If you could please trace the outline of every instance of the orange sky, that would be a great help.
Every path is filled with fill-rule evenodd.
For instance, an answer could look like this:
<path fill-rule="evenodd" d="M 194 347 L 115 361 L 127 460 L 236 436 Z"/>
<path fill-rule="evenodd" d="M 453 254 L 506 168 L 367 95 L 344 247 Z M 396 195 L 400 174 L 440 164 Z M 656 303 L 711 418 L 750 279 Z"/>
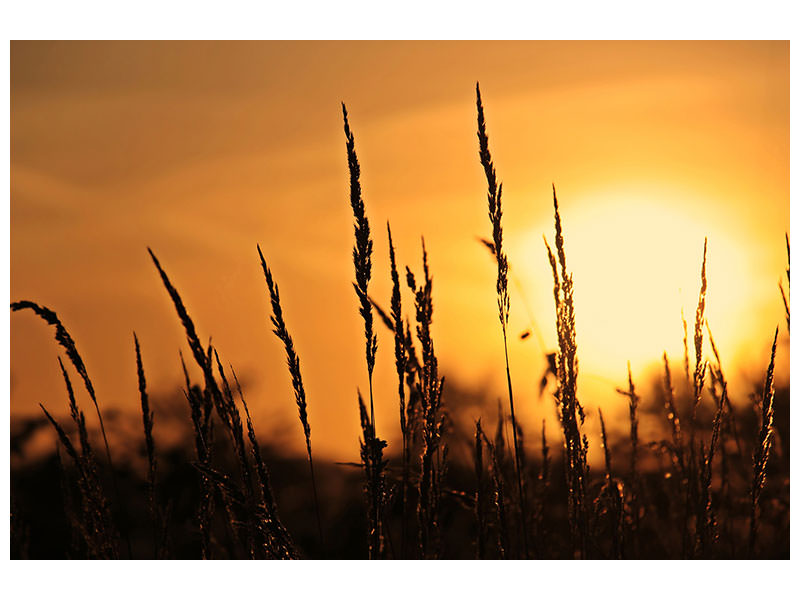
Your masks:
<path fill-rule="evenodd" d="M 347 102 L 361 166 L 364 198 L 376 241 L 372 293 L 388 305 L 389 284 L 385 221 L 390 219 L 401 265 L 420 266 L 419 235 L 425 234 L 434 278 L 434 335 L 442 371 L 461 385 L 484 386 L 504 400 L 502 346 L 494 296 L 495 267 L 475 237 L 489 235 L 483 174 L 477 156 L 474 83 L 481 82 L 493 158 L 503 185 L 507 252 L 522 293 L 512 285 L 511 332 L 528 328 L 526 302 L 549 349 L 554 345 L 552 283 L 541 237 L 552 239 L 551 181 L 556 183 L 562 208 L 568 261 L 574 272 L 582 397 L 589 404 L 625 405 L 612 389 L 624 381 L 627 359 L 641 381 L 666 349 L 677 363 L 682 355 L 680 309 L 694 316 L 704 235 L 709 237 L 707 316 L 733 384 L 765 369 L 773 326 L 785 323 L 777 282 L 785 267 L 784 233 L 789 227 L 789 42 L 101 42 L 11 43 L 11 300 L 29 299 L 56 309 L 78 344 L 104 407 L 136 408 L 137 396 L 132 330 L 139 335 L 152 391 L 178 389 L 178 348 L 185 348 L 185 336 L 144 248 L 153 248 L 185 301 L 202 337 L 212 336 L 221 355 L 249 382 L 248 397 L 260 432 L 285 427 L 284 442 L 299 449 L 303 441 L 280 343 L 270 332 L 268 299 L 254 244 L 260 243 L 277 279 L 306 384 L 315 452 L 340 460 L 355 460 L 358 450 L 357 388 L 366 389 L 362 328 L 352 287 L 352 226 L 340 101 Z M 28 313 L 11 317 L 11 412 L 21 414 L 65 403 L 51 329 Z M 529 421 L 553 410 L 536 399 L 535 388 L 544 365 L 535 337 L 510 342 L 511 366 L 521 418 Z M 394 440 L 398 432 L 392 341 L 380 325 L 375 407 L 381 436 Z M 788 368 L 787 343 L 778 362 Z"/>

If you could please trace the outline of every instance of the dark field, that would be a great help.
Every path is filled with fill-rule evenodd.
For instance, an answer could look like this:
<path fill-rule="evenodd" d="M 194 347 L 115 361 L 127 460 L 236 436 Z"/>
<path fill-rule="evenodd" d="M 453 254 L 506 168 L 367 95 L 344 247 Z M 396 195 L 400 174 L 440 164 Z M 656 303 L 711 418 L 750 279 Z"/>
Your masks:
<path fill-rule="evenodd" d="M 262 451 L 269 470 L 280 517 L 304 558 L 364 559 L 368 552 L 364 476 L 357 467 L 315 462 L 325 537 L 324 549 L 319 543 L 306 461 L 274 453 L 265 439 Z M 61 463 L 56 455 L 11 470 L 12 516 L 11 558 L 90 558 L 78 528 L 65 511 L 67 496 L 74 507 L 80 495 L 74 483 L 76 472 L 61 449 Z M 153 401 L 158 419 L 156 427 L 178 427 L 185 430 L 186 446 L 158 449 L 157 499 L 166 523 L 167 537 L 159 555 L 179 559 L 196 559 L 202 556 L 197 511 L 202 489 L 186 424 L 189 420 L 188 408 L 177 404 L 182 398 L 157 397 Z M 626 507 L 621 555 L 630 558 L 679 558 L 684 556 L 683 539 L 684 500 L 680 483 L 661 442 L 643 442 L 642 455 L 641 493 L 638 499 L 641 514 L 636 531 L 630 506 Z M 442 495 L 440 557 L 469 560 L 478 557 L 478 523 L 475 511 L 477 480 L 473 465 L 452 457 Z M 749 441 L 741 457 L 730 442 L 728 487 L 719 490 L 722 474 L 716 473 L 711 501 L 716 511 L 719 537 L 711 550 L 714 558 L 746 558 L 750 509 L 748 490 L 752 473 Z M 546 486 L 539 480 L 542 456 L 531 440 L 526 473 L 531 486 L 530 500 L 543 504 L 541 516 L 533 519 L 542 526 L 538 551 L 543 558 L 571 558 L 571 551 L 565 499 L 567 494 L 558 440 L 552 432 L 549 480 Z M 789 558 L 788 451 L 788 427 L 777 426 L 780 444 L 770 458 L 767 486 L 762 494 L 760 524 L 755 558 L 782 559 Z M 129 537 L 134 558 L 154 558 L 154 524 L 149 511 L 144 441 L 138 438 L 128 443 L 142 455 L 117 469 L 117 476 L 124 503 L 113 514 L 121 537 Z M 602 494 L 606 474 L 599 469 L 591 471 L 590 491 L 598 499 L 593 506 L 594 544 L 587 554 L 592 558 L 614 558 L 608 502 Z M 484 557 L 499 558 L 499 529 L 491 475 L 484 473 Z M 248 558 L 248 553 L 220 512 L 214 521 L 212 558 Z M 396 492 L 386 508 L 386 558 L 400 556 L 401 509 Z M 629 440 L 610 440 L 613 451 L 612 466 L 620 481 L 629 481 Z M 448 445 L 461 447 L 460 458 L 472 451 L 466 430 L 446 435 Z M 788 390 L 776 391 L 777 423 L 788 423 Z M 219 449 L 221 469 L 238 476 L 236 464 L 223 439 Z M 44 419 L 29 424 L 19 421 L 12 423 L 12 445 L 22 441 L 16 433 L 25 427 L 51 427 Z M 388 468 L 391 489 L 401 485 L 398 456 L 391 456 Z M 744 412 L 736 425 L 752 435 L 758 419 Z M 659 397 L 644 398 L 641 411 L 664 412 Z M 407 557 L 417 557 L 415 520 L 411 520 L 412 528 L 408 536 Z M 504 550 L 508 557 L 519 557 L 516 534 Z M 125 541 L 117 540 L 117 556 L 128 558 Z M 73 485 L 66 489 L 60 484 L 65 466 Z M 506 478 L 514 476 L 506 454 L 504 469 Z M 111 494 L 112 484 L 104 464 L 104 483 Z M 519 530 L 507 523 L 514 535 Z M 14 462 L 21 457 L 12 452 Z"/>

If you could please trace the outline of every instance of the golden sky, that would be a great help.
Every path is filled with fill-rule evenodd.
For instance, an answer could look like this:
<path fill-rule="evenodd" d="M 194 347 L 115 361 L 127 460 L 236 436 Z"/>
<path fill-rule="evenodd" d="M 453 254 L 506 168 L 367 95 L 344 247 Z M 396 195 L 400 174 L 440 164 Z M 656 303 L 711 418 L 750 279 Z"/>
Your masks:
<path fill-rule="evenodd" d="M 489 236 L 485 180 L 477 156 L 474 85 L 481 82 L 491 149 L 503 188 L 507 250 L 515 283 L 511 286 L 511 369 L 522 420 L 552 414 L 550 400 L 537 401 L 536 386 L 545 364 L 536 337 L 517 338 L 534 317 L 547 349 L 555 347 L 552 283 L 541 235 L 552 239 L 551 182 L 556 185 L 562 210 L 568 265 L 574 271 L 581 388 L 585 403 L 625 406 L 613 389 L 624 382 L 627 359 L 644 389 L 651 367 L 666 349 L 678 370 L 683 351 L 680 310 L 693 319 L 704 237 L 708 236 L 708 318 L 732 384 L 763 372 L 775 324 L 785 325 L 777 283 L 785 268 L 784 232 L 789 228 L 789 42 L 13 42 L 11 48 L 11 300 L 30 299 L 56 310 L 77 342 L 104 407 L 134 409 L 138 405 L 132 331 L 138 332 L 152 393 L 175 391 L 180 384 L 179 351 L 186 339 L 145 249 L 150 245 L 181 294 L 203 338 L 212 337 L 222 357 L 247 381 L 248 400 L 261 433 L 282 428 L 281 442 L 300 449 L 302 436 L 280 342 L 270 333 L 268 298 L 255 247 L 259 242 L 280 287 L 286 320 L 301 359 L 315 451 L 338 460 L 354 460 L 358 451 L 357 387 L 367 389 L 362 327 L 351 282 L 352 218 L 340 102 L 347 102 L 361 166 L 364 197 L 375 240 L 372 294 L 387 305 L 390 290 L 385 223 L 391 221 L 400 264 L 420 268 L 419 236 L 424 234 L 434 277 L 434 337 L 442 371 L 458 385 L 484 387 L 490 398 L 505 398 L 502 344 L 494 294 L 495 265 L 476 238 Z M 11 317 L 11 414 L 66 405 L 51 329 L 27 312 Z M 393 441 L 399 433 L 392 341 L 380 324 L 375 406 L 379 434 Z M 787 342 L 778 361 L 788 379 Z"/>

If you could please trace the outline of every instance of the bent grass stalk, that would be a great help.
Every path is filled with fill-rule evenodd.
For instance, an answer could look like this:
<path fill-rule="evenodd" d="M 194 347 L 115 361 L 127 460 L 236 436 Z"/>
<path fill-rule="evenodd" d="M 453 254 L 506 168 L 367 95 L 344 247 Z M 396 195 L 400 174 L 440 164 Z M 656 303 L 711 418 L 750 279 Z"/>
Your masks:
<path fill-rule="evenodd" d="M 199 339 L 193 322 L 188 313 L 178 292 L 171 283 L 166 273 L 161 266 L 156 256 L 149 247 L 148 252 L 174 305 L 179 318 L 185 330 L 188 343 L 194 358 L 203 373 L 206 387 L 209 391 L 214 401 L 217 405 L 222 404 L 221 393 L 214 377 L 210 359 Z M 227 416 L 224 411 L 220 415 L 223 419 Z"/>
<path fill-rule="evenodd" d="M 294 348 L 293 341 L 286 327 L 281 306 L 278 285 L 275 283 L 259 246 L 257 246 L 262 268 L 269 291 L 272 309 L 271 322 L 274 328 L 273 332 L 284 345 L 287 363 L 291 378 L 300 420 L 304 434 L 310 471 L 320 544 L 324 553 L 324 540 L 311 446 L 311 431 L 307 411 L 307 401 L 300 368 L 300 360 Z"/>
<path fill-rule="evenodd" d="M 101 412 L 99 406 L 94 388 L 84 363 L 71 336 L 60 320 L 55 312 L 46 307 L 26 300 L 11 303 L 11 310 L 15 312 L 24 309 L 29 309 L 46 322 L 55 327 L 55 339 L 65 350 L 74 367 L 81 377 L 96 410 L 111 475 L 113 487 L 118 506 L 118 510 L 122 510 L 123 505 L 117 481 L 117 473 L 113 462 Z M 133 557 L 129 535 L 125 531 L 125 539 L 129 558 Z"/>
<path fill-rule="evenodd" d="M 11 308 L 14 312 L 28 308 L 47 323 L 55 327 L 55 339 L 62 347 L 83 381 L 86 389 L 96 409 L 108 461 L 113 473 L 113 463 L 102 417 L 97 400 L 94 388 L 83 361 L 71 336 L 63 325 L 55 312 L 44 306 L 40 306 L 32 302 L 23 300 L 11 303 Z"/>
<path fill-rule="evenodd" d="M 217 486 L 223 497 L 223 507 L 228 514 L 234 502 L 243 505 L 248 512 L 246 522 L 249 554 L 254 557 L 256 536 L 262 536 L 263 518 L 257 513 L 249 463 L 246 458 L 243 436 L 243 430 L 239 412 L 235 405 L 218 356 L 210 345 L 206 351 L 198 338 L 195 326 L 177 290 L 172 284 L 153 251 L 148 247 L 149 253 L 174 306 L 186 333 L 187 341 L 194 357 L 203 372 L 206 387 L 204 397 L 211 396 L 204 401 L 204 419 L 209 420 L 212 403 L 226 428 L 233 443 L 235 453 L 238 458 L 244 492 L 235 488 L 229 478 L 213 470 L 208 463 L 202 461 L 195 465 L 201 473 Z M 219 373 L 224 385 L 224 395 L 214 376 L 212 356 L 216 356 Z M 267 546 L 266 551 L 269 553 L 274 551 Z M 232 535 L 236 536 L 235 529 L 231 528 Z M 207 461 L 210 454 L 204 452 Z M 228 518 L 228 523 L 233 524 L 232 519 Z M 293 548 L 292 555 L 297 555 Z"/>

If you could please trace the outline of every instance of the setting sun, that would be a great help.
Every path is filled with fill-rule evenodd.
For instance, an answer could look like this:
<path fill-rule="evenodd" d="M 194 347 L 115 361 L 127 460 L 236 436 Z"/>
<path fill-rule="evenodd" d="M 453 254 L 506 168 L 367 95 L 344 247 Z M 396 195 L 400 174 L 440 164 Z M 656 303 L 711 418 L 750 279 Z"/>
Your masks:
<path fill-rule="evenodd" d="M 762 272 L 754 256 L 742 243 L 742 237 L 726 223 L 694 220 L 686 200 L 677 201 L 662 191 L 642 191 L 636 197 L 621 186 L 622 193 L 611 192 L 592 194 L 574 200 L 563 212 L 565 235 L 571 244 L 570 265 L 576 279 L 576 310 L 580 317 L 579 342 L 585 354 L 584 364 L 586 371 L 607 372 L 621 371 L 628 359 L 637 371 L 659 360 L 662 350 L 677 358 L 683 355 L 681 312 L 692 322 L 699 291 L 704 237 L 709 239 L 708 276 L 708 321 L 714 328 L 716 343 L 732 358 L 751 359 L 755 356 L 740 356 L 753 338 L 768 331 L 779 311 L 779 298 L 771 298 L 766 302 L 758 290 L 776 288 L 775 277 Z M 519 247 L 523 260 L 517 261 L 529 285 L 547 286 L 542 235 L 551 223 L 541 223 Z M 545 316 L 553 307 L 539 305 L 536 312 Z M 531 279 L 532 272 L 542 277 L 538 281 Z M 779 250 L 780 238 L 772 245 Z"/>

